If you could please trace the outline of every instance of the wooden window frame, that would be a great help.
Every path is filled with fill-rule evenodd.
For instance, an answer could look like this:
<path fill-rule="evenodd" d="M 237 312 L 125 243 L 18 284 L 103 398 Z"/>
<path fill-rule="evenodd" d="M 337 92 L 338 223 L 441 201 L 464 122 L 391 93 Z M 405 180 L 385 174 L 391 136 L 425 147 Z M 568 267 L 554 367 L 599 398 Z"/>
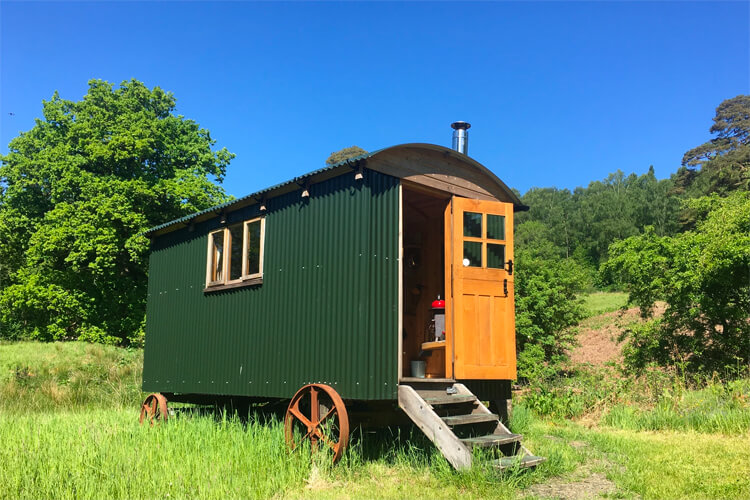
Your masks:
<path fill-rule="evenodd" d="M 467 266 L 477 269 L 505 269 L 505 265 L 501 268 L 488 267 L 488 258 L 487 254 L 488 250 L 488 244 L 493 244 L 502 245 L 507 248 L 507 241 L 505 215 L 483 212 L 471 212 L 474 213 L 480 213 L 482 216 L 482 224 L 481 237 L 464 236 L 463 233 L 464 229 L 462 224 L 462 229 L 461 242 L 474 242 L 481 243 L 481 259 L 480 266 Z M 501 240 L 499 239 L 489 238 L 487 235 L 487 215 L 498 215 L 503 217 L 503 232 L 506 238 Z M 461 250 L 463 253 L 463 245 Z"/>
<path fill-rule="evenodd" d="M 206 270 L 206 278 L 204 292 L 219 291 L 234 288 L 262 284 L 265 236 L 265 217 L 256 217 L 212 231 L 208 235 Z M 229 279 L 231 275 L 231 257 L 232 237 L 230 228 L 242 224 L 242 251 L 241 255 L 242 269 L 240 277 L 233 280 Z M 249 225 L 256 222 L 260 222 L 259 267 L 259 272 L 248 274 L 249 230 Z M 213 243 L 215 234 L 223 234 L 222 263 L 223 279 L 219 280 L 212 279 L 215 273 L 215 264 L 216 254 Z"/>

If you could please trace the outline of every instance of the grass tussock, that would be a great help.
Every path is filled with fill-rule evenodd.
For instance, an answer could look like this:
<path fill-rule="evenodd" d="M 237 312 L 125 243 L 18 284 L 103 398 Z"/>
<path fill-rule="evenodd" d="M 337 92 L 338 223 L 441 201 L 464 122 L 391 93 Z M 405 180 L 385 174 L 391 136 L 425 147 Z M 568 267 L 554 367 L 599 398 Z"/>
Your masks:
<path fill-rule="evenodd" d="M 141 398 L 142 351 L 80 342 L 58 342 L 52 343 L 30 342 L 0 343 L 0 411 L 13 413 L 81 409 L 128 407 L 136 406 Z"/>

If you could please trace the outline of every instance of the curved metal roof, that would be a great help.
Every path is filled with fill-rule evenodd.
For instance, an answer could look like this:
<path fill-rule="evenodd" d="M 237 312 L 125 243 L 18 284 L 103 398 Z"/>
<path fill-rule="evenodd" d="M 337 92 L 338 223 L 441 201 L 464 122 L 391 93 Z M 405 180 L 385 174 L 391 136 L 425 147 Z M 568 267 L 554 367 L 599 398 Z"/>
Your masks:
<path fill-rule="evenodd" d="M 435 158 L 450 159 L 453 166 L 459 166 L 484 181 L 482 186 L 492 193 L 500 193 L 509 202 L 513 203 L 516 209 L 526 209 L 520 199 L 489 169 L 470 157 L 447 147 L 425 143 L 407 143 L 389 147 L 348 159 L 302 175 L 281 183 L 247 195 L 165 223 L 151 228 L 142 233 L 147 236 L 166 233 L 178 229 L 178 225 L 203 220 L 227 211 L 259 202 L 302 187 L 309 182 L 314 182 L 315 178 L 330 178 L 357 169 L 361 166 L 399 177 L 406 177 L 391 170 L 378 167 L 377 160 L 391 158 L 412 152 L 424 152 L 430 154 Z M 372 159 L 372 165 L 367 164 Z M 425 172 L 430 170 L 426 167 Z"/>

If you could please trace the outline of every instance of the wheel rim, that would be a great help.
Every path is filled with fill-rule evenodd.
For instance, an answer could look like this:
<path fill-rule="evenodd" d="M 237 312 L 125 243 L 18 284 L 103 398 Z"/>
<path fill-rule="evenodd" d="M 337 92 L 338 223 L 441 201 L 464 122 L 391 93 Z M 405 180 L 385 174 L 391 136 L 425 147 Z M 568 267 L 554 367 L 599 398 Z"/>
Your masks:
<path fill-rule="evenodd" d="M 147 397 L 142 404 L 140 414 L 139 421 L 142 425 L 146 420 L 152 426 L 157 422 L 166 422 L 168 418 L 167 401 L 163 395 L 159 393 L 154 393 Z"/>
<path fill-rule="evenodd" d="M 332 450 L 334 463 L 340 459 L 348 443 L 349 435 L 349 422 L 347 410 L 342 399 L 332 387 L 324 384 L 310 384 L 301 388 L 292 399 L 287 410 L 285 420 L 285 435 L 288 446 L 293 450 L 297 449 L 305 440 L 309 440 L 313 451 L 317 449 L 321 442 Z"/>

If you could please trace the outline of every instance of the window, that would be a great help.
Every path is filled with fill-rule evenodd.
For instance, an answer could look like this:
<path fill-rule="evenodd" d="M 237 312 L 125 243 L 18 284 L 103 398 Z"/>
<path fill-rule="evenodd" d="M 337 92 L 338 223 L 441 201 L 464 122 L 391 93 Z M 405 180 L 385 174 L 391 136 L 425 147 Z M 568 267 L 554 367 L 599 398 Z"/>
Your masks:
<path fill-rule="evenodd" d="M 228 227 L 209 233 L 208 245 L 206 288 L 224 285 L 238 285 L 259 283 L 262 279 L 263 261 L 264 232 L 265 224 L 264 218 L 258 218 L 227 226 Z"/>
<path fill-rule="evenodd" d="M 465 211 L 463 215 L 463 266 L 472 267 L 501 269 L 505 268 L 505 217 L 501 215 L 487 214 Z"/>

